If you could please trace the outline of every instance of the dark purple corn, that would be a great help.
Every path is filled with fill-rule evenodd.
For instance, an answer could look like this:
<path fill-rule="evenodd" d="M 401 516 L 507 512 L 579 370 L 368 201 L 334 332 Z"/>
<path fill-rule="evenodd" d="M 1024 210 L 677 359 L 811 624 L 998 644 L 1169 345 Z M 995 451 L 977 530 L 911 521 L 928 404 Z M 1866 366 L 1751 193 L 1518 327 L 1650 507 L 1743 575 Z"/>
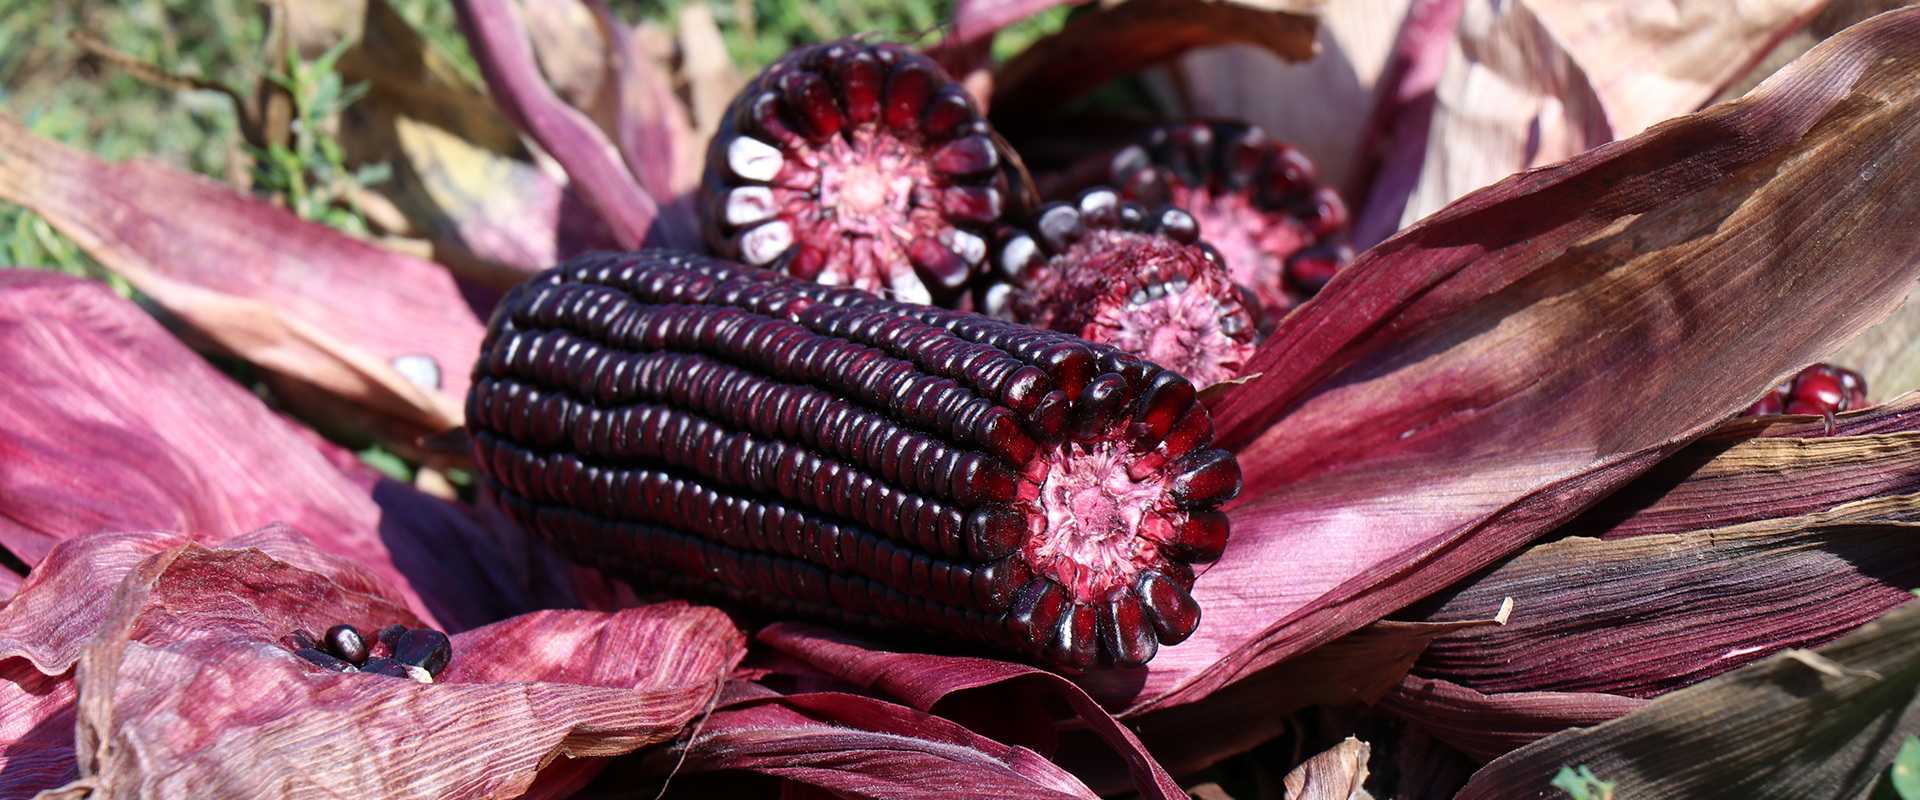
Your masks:
<path fill-rule="evenodd" d="M 883 631 L 927 632 L 1023 650 L 1068 671 L 1144 664 L 1160 645 L 1183 641 L 1199 622 L 1190 564 L 1214 560 L 1226 545 L 1227 524 L 1218 507 L 1239 492 L 1239 467 L 1226 452 L 1210 449 L 1212 425 L 1185 378 L 1111 347 L 965 312 L 899 303 L 700 256 L 652 251 L 633 254 L 588 254 L 535 277 L 504 298 L 491 323 L 468 400 L 469 428 L 489 492 L 508 513 L 567 555 L 658 591 Z"/>
<path fill-rule="evenodd" d="M 949 78 L 934 61 L 899 45 L 845 40 L 797 49 L 765 69 L 734 101 L 710 145 L 699 206 L 708 242 L 722 256 L 827 284 L 851 286 L 913 302 L 949 305 L 961 300 L 987 255 L 987 233 L 1025 188 L 1016 156 L 1001 145 L 963 87 Z"/>
<path fill-rule="evenodd" d="M 297 630 L 281 638 L 281 644 L 306 661 L 335 672 L 360 672 L 406 678 L 430 684 L 451 662 L 451 642 L 443 632 L 430 629 L 409 630 L 399 624 L 381 629 L 370 643 L 353 625 L 340 624 L 331 627 L 318 639 L 306 630 Z"/>
<path fill-rule="evenodd" d="M 1340 240 L 1350 220 L 1348 210 L 1336 191 L 1319 183 L 1316 166 L 1299 150 L 1252 125 L 1221 122 L 1182 122 L 1157 127 L 1142 136 L 1141 143 L 1085 159 L 1066 174 L 1042 183 L 1048 197 L 1064 199 L 1092 185 L 1116 186 L 1123 197 L 1150 207 L 1165 204 L 1190 212 L 1207 233 L 1208 242 L 1222 254 L 1232 280 L 1252 290 L 1260 305 L 1263 324 L 1270 327 L 1295 306 L 1314 296 L 1354 255 Z"/>
<path fill-rule="evenodd" d="M 1087 340 L 1109 344 L 1180 373 L 1201 387 L 1234 377 L 1255 349 L 1257 316 L 1243 289 L 1230 280 L 1217 252 L 1199 240 L 1200 230 L 1192 215 L 1167 205 L 1151 211 L 1107 188 L 1086 189 L 1073 203 L 1057 202 L 1040 207 L 1027 230 L 1008 229 L 999 235 L 993 262 L 1004 282 L 985 291 L 981 305 L 987 312 L 1029 325 L 1070 333 Z"/>
<path fill-rule="evenodd" d="M 1867 405 L 1865 380 L 1858 372 L 1821 363 L 1809 366 L 1787 381 L 1780 384 L 1745 411 L 1743 415 L 1792 414 L 1824 415 L 1859 409 Z"/>

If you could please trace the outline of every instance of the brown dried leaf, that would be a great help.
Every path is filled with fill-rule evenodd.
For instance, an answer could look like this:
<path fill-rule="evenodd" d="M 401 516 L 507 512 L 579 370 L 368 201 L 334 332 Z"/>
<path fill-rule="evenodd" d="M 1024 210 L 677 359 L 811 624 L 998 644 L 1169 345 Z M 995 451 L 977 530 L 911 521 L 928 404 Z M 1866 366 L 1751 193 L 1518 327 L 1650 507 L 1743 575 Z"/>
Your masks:
<path fill-rule="evenodd" d="M 1807 438 L 1706 439 L 1686 447 L 1565 526 L 1562 534 L 1613 539 L 1648 534 L 1671 534 L 1821 512 L 1858 499 L 1920 492 L 1920 433 Z"/>
<path fill-rule="evenodd" d="M 1825 6 L 1827 0 L 1723 0 L 1678 4 L 1640 0 L 1524 0 L 1582 71 L 1598 96 L 1616 137 L 1633 136 L 1662 120 L 1701 108 Z"/>
<path fill-rule="evenodd" d="M 1459 19 L 1458 45 L 1451 51 L 1436 90 L 1436 101 L 1420 178 L 1407 200 L 1400 222 L 1400 228 L 1428 216 L 1465 194 L 1516 172 L 1566 159 L 1614 138 L 1604 107 L 1588 78 L 1561 42 L 1525 2 L 1495 3 L 1490 0 L 1468 0 Z"/>
<path fill-rule="evenodd" d="M 689 3 L 681 9 L 679 20 L 679 43 L 683 56 L 681 74 L 686 83 L 697 141 L 706 142 L 717 131 L 726 109 L 745 84 L 733 62 L 710 10 L 702 3 Z"/>
<path fill-rule="evenodd" d="M 1319 12 L 1318 55 L 1303 62 L 1288 61 L 1252 44 L 1198 49 L 1180 60 L 1177 74 L 1192 112 L 1203 116 L 1241 119 L 1261 126 L 1269 133 L 1300 148 L 1313 159 L 1322 182 L 1338 188 L 1356 202 L 1365 195 L 1354 174 L 1368 144 L 1369 119 L 1380 100 L 1379 91 L 1394 88 L 1381 80 L 1397 56 L 1395 34 L 1414 3 L 1410 0 L 1352 0 L 1327 4 Z"/>
<path fill-rule="evenodd" d="M 1340 744 L 1311 758 L 1288 773 L 1283 780 L 1288 800 L 1360 800 L 1370 797 L 1363 786 L 1369 774 L 1367 765 L 1371 754 L 1371 746 L 1350 736 Z"/>
<path fill-rule="evenodd" d="M 1241 42 L 1259 45 L 1286 59 L 1303 60 L 1314 56 L 1317 21 L 1308 10 L 1318 3 L 1252 3 L 1235 0 L 1130 0 L 1071 21 L 1062 30 L 1039 41 L 1005 65 L 997 77 L 991 109 L 994 125 L 1012 138 L 1046 121 L 1062 104 L 1118 76 L 1134 72 L 1199 47 Z"/>

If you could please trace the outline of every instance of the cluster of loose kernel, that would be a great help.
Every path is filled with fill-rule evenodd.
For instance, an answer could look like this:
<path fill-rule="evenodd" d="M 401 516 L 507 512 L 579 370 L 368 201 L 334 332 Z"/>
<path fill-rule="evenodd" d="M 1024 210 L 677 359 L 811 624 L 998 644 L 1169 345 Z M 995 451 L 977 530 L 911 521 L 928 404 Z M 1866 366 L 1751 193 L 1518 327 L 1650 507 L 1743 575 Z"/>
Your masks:
<path fill-rule="evenodd" d="M 1231 279 L 1255 293 L 1264 325 L 1272 325 L 1294 307 L 1315 295 L 1354 255 L 1340 239 L 1349 221 L 1348 209 L 1335 190 L 1319 183 L 1316 166 L 1300 151 L 1254 125 L 1223 122 L 1180 122 L 1152 128 L 1136 144 L 1086 159 L 1066 173 L 1041 182 L 1049 197 L 1063 198 L 1092 185 L 1115 186 L 1122 197 L 1151 206 L 1168 204 L 1193 214 L 1209 241 L 1223 256 Z"/>
<path fill-rule="evenodd" d="M 1229 534 L 1219 506 L 1239 491 L 1239 468 L 1225 451 L 1210 449 L 1212 424 L 1185 378 L 1114 348 L 974 314 L 905 304 L 699 256 L 651 251 L 583 256 L 530 280 L 501 301 L 476 366 L 467 415 L 487 489 L 513 517 L 571 557 L 665 591 L 861 627 L 935 632 L 1027 651 L 1067 671 L 1144 664 L 1160 646 L 1184 640 L 1198 624 L 1190 564 L 1217 559 Z"/>
<path fill-rule="evenodd" d="M 993 262 L 1004 282 L 988 293 L 985 310 L 1022 323 L 1072 333 L 1088 340 L 1109 344 L 1176 371 L 1202 387 L 1233 377 L 1254 352 L 1258 309 L 1229 277 L 1220 253 L 1199 240 L 1200 228 L 1190 213 L 1166 205 L 1151 211 L 1105 187 L 1084 190 L 1073 202 L 1052 202 L 1038 209 L 1031 230 L 1007 229 L 1001 233 Z"/>
<path fill-rule="evenodd" d="M 340 624 L 330 627 L 318 638 L 305 629 L 296 630 L 281 638 L 281 644 L 306 661 L 335 672 L 374 674 L 408 679 L 423 683 L 432 683 L 450 663 L 452 652 L 449 638 L 441 631 L 430 629 L 410 629 L 398 624 L 380 628 L 370 641 L 353 625 Z"/>
<path fill-rule="evenodd" d="M 1746 410 L 1743 415 L 1792 414 L 1823 415 L 1859 409 L 1867 405 L 1865 380 L 1858 372 L 1825 364 L 1814 364 L 1804 369 L 1792 378 L 1780 384 Z"/>
<path fill-rule="evenodd" d="M 717 254 L 824 283 L 851 286 L 914 302 L 951 304 L 962 297 L 987 254 L 986 234 L 1017 197 L 1020 170 L 1007 164 L 1013 155 L 999 146 L 968 93 L 931 60 L 899 45 L 848 40 L 801 48 L 768 67 L 735 99 L 711 143 L 699 207 L 709 242 Z"/>

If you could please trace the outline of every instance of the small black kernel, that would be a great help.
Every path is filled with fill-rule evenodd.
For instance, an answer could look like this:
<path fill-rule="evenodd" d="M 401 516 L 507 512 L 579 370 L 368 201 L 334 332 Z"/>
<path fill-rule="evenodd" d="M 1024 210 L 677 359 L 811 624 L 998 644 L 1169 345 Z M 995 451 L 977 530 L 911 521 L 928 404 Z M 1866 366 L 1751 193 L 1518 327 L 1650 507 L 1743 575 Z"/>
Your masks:
<path fill-rule="evenodd" d="M 414 629 L 400 636 L 394 650 L 393 660 L 425 669 L 429 674 L 437 677 L 449 663 L 451 655 L 450 641 L 445 633 L 430 629 Z"/>
<path fill-rule="evenodd" d="M 421 680 L 428 675 L 417 666 L 407 665 L 390 658 L 376 656 L 369 659 L 366 664 L 360 671 L 367 674 L 379 675 L 426 682 L 431 680 Z"/>
<path fill-rule="evenodd" d="M 357 671 L 353 665 L 330 654 L 311 648 L 301 648 L 294 651 L 295 655 L 312 663 L 335 672 L 353 672 Z"/>
<path fill-rule="evenodd" d="M 339 624 L 328 629 L 325 634 L 325 642 L 327 651 L 339 658 L 357 665 L 365 662 L 369 655 L 369 647 L 357 629 L 347 624 Z"/>

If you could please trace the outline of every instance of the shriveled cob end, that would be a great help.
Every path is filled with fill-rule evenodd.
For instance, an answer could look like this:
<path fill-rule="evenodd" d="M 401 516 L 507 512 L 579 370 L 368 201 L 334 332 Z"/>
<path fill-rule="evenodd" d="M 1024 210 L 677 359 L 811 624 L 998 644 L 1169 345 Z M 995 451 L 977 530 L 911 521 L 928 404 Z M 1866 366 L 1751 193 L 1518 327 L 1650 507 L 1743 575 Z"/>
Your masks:
<path fill-rule="evenodd" d="M 733 100 L 709 146 L 698 207 L 709 244 L 720 255 L 823 283 L 852 286 L 909 301 L 952 305 L 964 301 L 987 253 L 986 235 L 1008 210 L 1022 209 L 1027 188 L 1017 154 L 999 142 L 967 91 L 929 58 L 897 43 L 844 40 L 798 48 L 766 68 Z"/>
<path fill-rule="evenodd" d="M 1042 205 L 1027 229 L 1009 228 L 1000 234 L 993 261 L 1003 282 L 987 293 L 981 305 L 986 311 L 1026 324 L 1072 333 L 1089 340 L 1109 344 L 1175 370 L 1202 387 L 1233 378 L 1255 352 L 1259 306 L 1244 288 L 1232 281 L 1218 252 L 1200 240 L 1201 231 L 1192 214 L 1166 205 L 1151 211 L 1104 186 L 1083 191 L 1075 201 Z"/>
<path fill-rule="evenodd" d="M 583 256 L 531 279 L 504 298 L 491 324 L 467 403 L 476 459 L 501 507 L 570 557 L 666 591 L 854 626 L 927 631 L 1026 651 L 1065 671 L 1137 666 L 1193 633 L 1199 620 L 1190 565 L 1218 558 L 1229 534 L 1220 506 L 1239 492 L 1240 471 L 1230 454 L 1209 448 L 1213 426 L 1186 379 L 1110 347 L 963 312 L 899 303 L 700 256 L 651 251 Z"/>
<path fill-rule="evenodd" d="M 1222 253 L 1232 280 L 1250 289 L 1257 299 L 1264 331 L 1314 295 L 1355 256 L 1343 240 L 1351 216 L 1335 189 L 1320 183 L 1315 165 L 1303 152 L 1254 125 L 1222 121 L 1181 121 L 1158 126 L 1144 133 L 1137 144 L 1085 158 L 1066 173 L 1044 180 L 1041 187 L 1048 198 L 1066 199 L 1089 187 L 1105 185 L 1116 187 L 1122 197 L 1149 206 L 1168 204 L 1192 214 L 1206 233 L 1207 241 Z"/>

